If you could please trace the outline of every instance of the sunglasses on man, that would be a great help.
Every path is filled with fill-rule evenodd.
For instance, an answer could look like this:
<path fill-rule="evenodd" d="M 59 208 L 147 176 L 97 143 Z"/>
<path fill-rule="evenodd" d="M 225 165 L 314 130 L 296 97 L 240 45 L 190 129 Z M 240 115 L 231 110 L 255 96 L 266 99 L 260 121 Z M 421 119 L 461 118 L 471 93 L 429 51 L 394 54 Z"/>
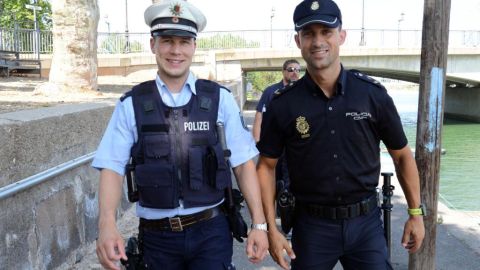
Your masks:
<path fill-rule="evenodd" d="M 294 72 L 299 73 L 301 70 L 299 68 L 289 67 L 285 69 L 287 72 Z"/>

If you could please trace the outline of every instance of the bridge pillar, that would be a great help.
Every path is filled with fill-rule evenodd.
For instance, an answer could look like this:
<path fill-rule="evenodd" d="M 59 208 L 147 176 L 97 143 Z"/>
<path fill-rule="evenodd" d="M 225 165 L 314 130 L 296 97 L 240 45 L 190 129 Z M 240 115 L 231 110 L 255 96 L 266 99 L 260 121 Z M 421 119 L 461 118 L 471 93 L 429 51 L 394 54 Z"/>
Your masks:
<path fill-rule="evenodd" d="M 444 112 L 446 117 L 451 118 L 468 121 L 480 122 L 480 87 L 476 87 L 472 88 L 447 88 L 445 98 L 445 108 Z"/>

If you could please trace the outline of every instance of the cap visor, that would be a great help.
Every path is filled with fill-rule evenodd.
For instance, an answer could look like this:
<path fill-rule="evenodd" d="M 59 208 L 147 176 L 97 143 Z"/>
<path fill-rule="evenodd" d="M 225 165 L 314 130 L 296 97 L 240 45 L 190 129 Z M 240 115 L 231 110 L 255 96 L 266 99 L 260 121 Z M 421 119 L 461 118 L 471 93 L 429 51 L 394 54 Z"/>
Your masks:
<path fill-rule="evenodd" d="M 163 29 L 165 30 L 160 30 L 152 32 L 152 36 L 172 36 L 187 37 L 196 38 L 196 34 L 188 31 L 175 29 Z"/>
<path fill-rule="evenodd" d="M 330 28 L 334 28 L 338 26 L 340 24 L 340 20 L 337 17 L 325 15 L 314 15 L 305 18 L 301 20 L 295 24 L 295 30 L 298 31 L 311 24 L 321 24 L 325 26 Z"/>

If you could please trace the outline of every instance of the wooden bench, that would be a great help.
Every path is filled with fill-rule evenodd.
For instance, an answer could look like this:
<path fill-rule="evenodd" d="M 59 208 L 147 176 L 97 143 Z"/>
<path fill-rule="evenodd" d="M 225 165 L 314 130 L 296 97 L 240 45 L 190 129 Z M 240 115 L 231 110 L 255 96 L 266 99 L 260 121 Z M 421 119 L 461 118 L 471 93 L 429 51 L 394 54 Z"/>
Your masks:
<path fill-rule="evenodd" d="M 34 59 L 20 59 L 20 53 L 13 51 L 8 51 L 0 50 L 0 73 L 8 77 L 9 77 L 11 73 L 24 74 L 28 74 L 37 73 L 41 78 L 41 61 Z"/>

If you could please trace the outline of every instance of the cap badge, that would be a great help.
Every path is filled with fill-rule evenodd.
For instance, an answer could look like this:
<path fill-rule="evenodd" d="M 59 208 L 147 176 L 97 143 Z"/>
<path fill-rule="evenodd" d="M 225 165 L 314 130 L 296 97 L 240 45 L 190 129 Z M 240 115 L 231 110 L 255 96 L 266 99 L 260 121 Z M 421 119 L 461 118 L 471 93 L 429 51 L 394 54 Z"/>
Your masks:
<path fill-rule="evenodd" d="M 318 1 L 313 1 L 311 5 L 311 10 L 318 10 L 320 6 Z"/>
<path fill-rule="evenodd" d="M 305 117 L 301 116 L 300 115 L 297 119 L 296 117 L 296 127 L 297 131 L 301 134 L 301 138 L 306 138 L 310 137 L 310 134 L 308 134 L 309 129 L 309 125 Z"/>
<path fill-rule="evenodd" d="M 170 7 L 170 11 L 173 16 L 180 16 L 182 13 L 181 5 L 180 3 L 176 3 L 174 4 Z"/>

